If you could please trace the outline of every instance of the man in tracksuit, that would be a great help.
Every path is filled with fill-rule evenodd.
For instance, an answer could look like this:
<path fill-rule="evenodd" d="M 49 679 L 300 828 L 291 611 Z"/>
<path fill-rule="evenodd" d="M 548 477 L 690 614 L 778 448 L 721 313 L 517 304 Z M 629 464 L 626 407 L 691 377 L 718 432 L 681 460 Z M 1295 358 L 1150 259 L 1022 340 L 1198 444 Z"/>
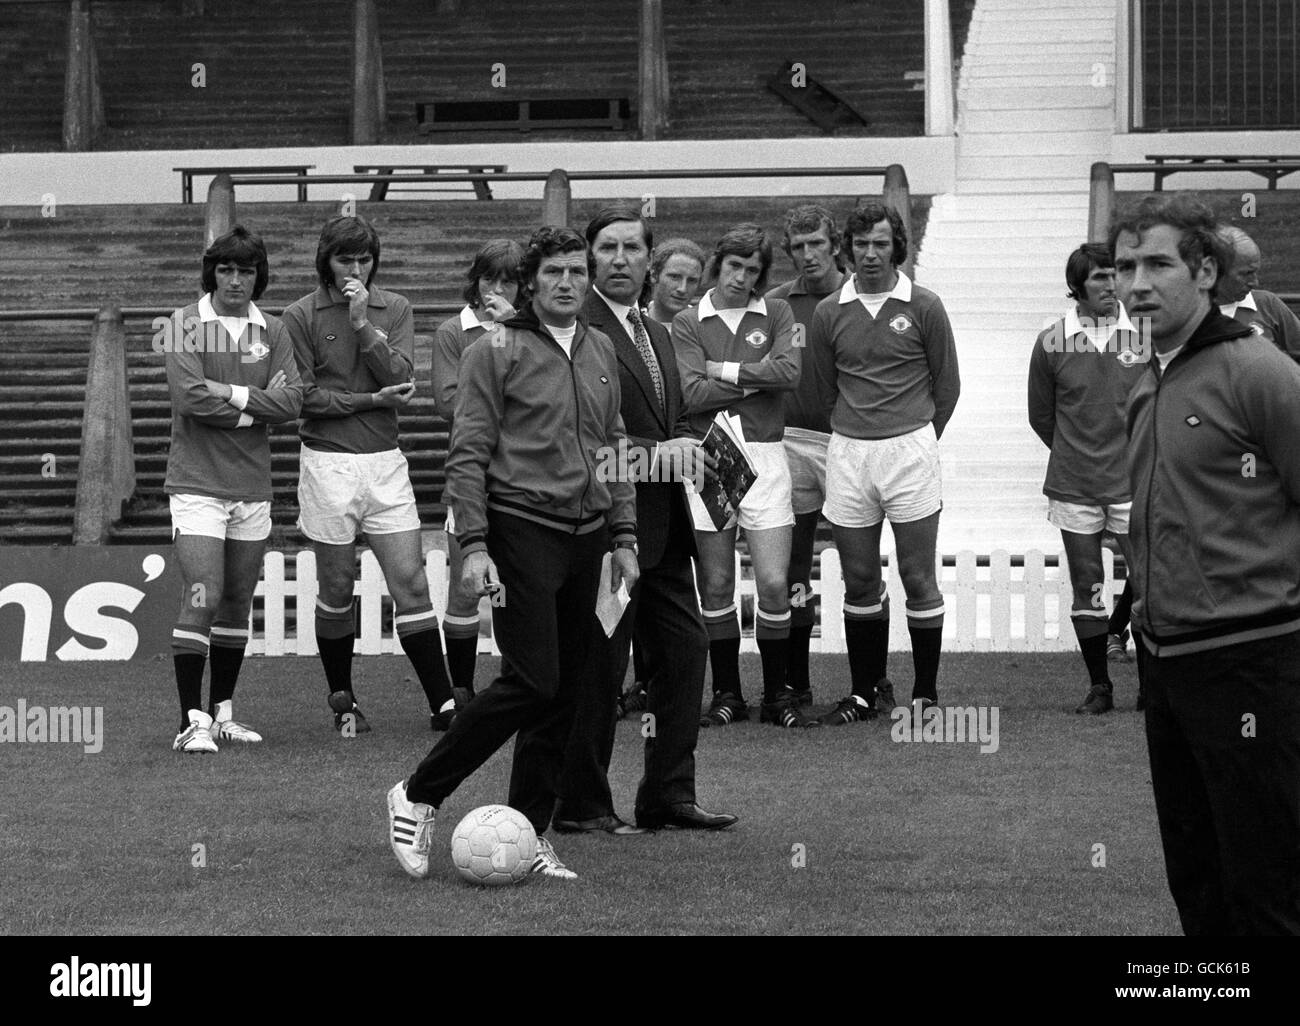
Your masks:
<path fill-rule="evenodd" d="M 1111 227 L 1120 296 L 1134 322 L 1149 328 L 1157 355 L 1131 395 L 1127 417 L 1133 497 L 1131 539 L 1134 551 L 1134 626 L 1146 666 L 1146 726 L 1153 787 L 1170 887 L 1186 934 L 1300 933 L 1300 444 L 1300 368 L 1274 345 L 1215 309 L 1215 288 L 1226 259 L 1210 210 L 1177 194 L 1148 198 Z"/>
<path fill-rule="evenodd" d="M 554 810 L 558 780 L 577 702 L 587 701 L 602 683 L 596 646 L 604 641 L 594 612 L 599 588 L 637 584 L 634 484 L 625 479 L 606 482 L 596 471 L 597 453 L 625 447 L 618 362 L 610 339 L 578 319 L 589 285 L 588 249 L 582 236 L 568 228 L 544 227 L 535 232 L 526 250 L 521 274 L 532 296 L 531 305 L 468 347 L 462 356 L 445 487 L 463 551 L 463 582 L 476 594 L 493 594 L 493 624 L 503 656 L 501 675 L 454 719 L 450 729 L 410 777 L 391 788 L 388 799 L 391 847 L 409 876 L 426 877 L 433 813 L 458 786 L 518 731 L 507 802 L 530 819 L 539 838 L 533 871 L 561 879 L 577 877 L 561 863 L 545 835 Z M 601 580 L 602 560 L 613 544 L 610 579 Z"/>

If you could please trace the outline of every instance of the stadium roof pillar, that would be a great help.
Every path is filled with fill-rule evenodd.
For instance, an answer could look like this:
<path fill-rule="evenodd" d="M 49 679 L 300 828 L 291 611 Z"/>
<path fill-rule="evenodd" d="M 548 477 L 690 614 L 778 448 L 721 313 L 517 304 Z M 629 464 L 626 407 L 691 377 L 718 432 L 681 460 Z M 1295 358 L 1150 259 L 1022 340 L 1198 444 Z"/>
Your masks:
<path fill-rule="evenodd" d="M 668 84 L 666 46 L 661 0 L 641 0 L 639 45 L 638 52 L 638 111 L 640 135 L 643 140 L 656 140 L 667 123 L 668 99 Z"/>
<path fill-rule="evenodd" d="M 952 43 L 948 0 L 925 0 L 925 132 L 927 136 L 953 135 L 955 122 Z"/>
<path fill-rule="evenodd" d="M 103 101 L 98 82 L 98 69 L 94 45 L 89 0 L 70 0 L 63 119 L 63 147 L 69 153 L 93 149 L 98 130 L 103 127 L 105 119 Z"/>
<path fill-rule="evenodd" d="M 351 143 L 355 145 L 371 145 L 379 141 L 385 117 L 384 84 L 377 9 L 374 0 L 354 0 L 353 99 Z"/>

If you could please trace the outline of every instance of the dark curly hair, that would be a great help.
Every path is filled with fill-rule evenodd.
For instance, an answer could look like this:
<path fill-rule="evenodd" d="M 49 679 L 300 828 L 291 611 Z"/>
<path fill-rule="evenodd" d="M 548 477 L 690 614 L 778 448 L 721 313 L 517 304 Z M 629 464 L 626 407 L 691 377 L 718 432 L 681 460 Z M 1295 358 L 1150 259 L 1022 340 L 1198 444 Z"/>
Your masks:
<path fill-rule="evenodd" d="M 1110 225 L 1108 244 L 1112 256 L 1120 234 L 1131 233 L 1141 238 L 1142 234 L 1158 225 L 1166 225 L 1181 232 L 1177 250 L 1192 276 L 1196 275 L 1205 256 L 1213 259 L 1216 265 L 1216 280 L 1208 295 L 1212 302 L 1216 299 L 1219 281 L 1232 264 L 1233 255 L 1219 233 L 1219 223 L 1210 207 L 1198 200 L 1176 192 L 1146 196 L 1136 204 L 1117 214 Z"/>

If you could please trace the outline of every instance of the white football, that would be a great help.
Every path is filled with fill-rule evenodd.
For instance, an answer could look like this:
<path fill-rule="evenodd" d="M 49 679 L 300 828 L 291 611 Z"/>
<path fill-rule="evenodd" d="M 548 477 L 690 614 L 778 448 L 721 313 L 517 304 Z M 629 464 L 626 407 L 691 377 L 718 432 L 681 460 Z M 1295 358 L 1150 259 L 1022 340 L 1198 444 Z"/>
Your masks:
<path fill-rule="evenodd" d="M 451 845 L 452 861 L 459 873 L 468 881 L 475 884 L 493 886 L 516 883 L 528 876 L 537 851 L 537 839 L 533 827 L 523 814 L 505 805 L 488 805 L 473 810 L 463 818 L 452 833 Z"/>

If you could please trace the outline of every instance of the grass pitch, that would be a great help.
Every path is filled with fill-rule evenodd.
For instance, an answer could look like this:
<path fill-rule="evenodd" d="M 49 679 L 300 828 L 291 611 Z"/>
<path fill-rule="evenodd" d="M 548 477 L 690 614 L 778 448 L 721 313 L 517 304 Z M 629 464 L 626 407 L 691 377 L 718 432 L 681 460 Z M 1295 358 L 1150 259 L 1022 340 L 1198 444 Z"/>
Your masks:
<path fill-rule="evenodd" d="M 216 756 L 182 756 L 170 750 L 178 718 L 171 664 L 10 664 L 1 668 L 0 704 L 104 706 L 104 750 L 87 755 L 79 744 L 0 744 L 0 931 L 13 934 L 316 934 L 565 933 L 1172 934 L 1180 929 L 1165 880 L 1132 664 L 1111 667 L 1120 709 L 1100 718 L 1072 714 L 1087 688 L 1078 655 L 946 654 L 939 687 L 945 704 L 999 707 L 999 748 L 981 755 L 978 744 L 905 744 L 892 741 L 890 721 L 788 732 L 753 721 L 701 732 L 697 767 L 701 805 L 739 814 L 739 826 L 720 834 L 669 832 L 633 837 L 552 835 L 560 855 L 581 877 L 573 883 L 538 879 L 510 889 L 479 889 L 461 882 L 449 860 L 450 829 L 473 807 L 506 800 L 509 745 L 447 801 L 435 827 L 433 878 L 422 882 L 406 878 L 387 847 L 385 791 L 415 766 L 433 741 L 420 693 L 404 657 L 357 659 L 356 690 L 375 732 L 350 741 L 334 733 L 318 661 L 306 658 L 248 659 L 236 698 L 237 716 L 267 736 L 259 746 L 224 745 Z M 610 781 L 620 813 L 629 818 L 641 760 L 640 724 L 620 722 Z M 821 709 L 848 691 L 844 657 L 813 656 L 814 690 Z M 901 701 L 910 694 L 910 656 L 895 652 L 890 669 Z M 750 700 L 758 695 L 758 658 L 741 663 Z M 479 687 L 489 682 L 496 660 L 480 657 Z"/>

